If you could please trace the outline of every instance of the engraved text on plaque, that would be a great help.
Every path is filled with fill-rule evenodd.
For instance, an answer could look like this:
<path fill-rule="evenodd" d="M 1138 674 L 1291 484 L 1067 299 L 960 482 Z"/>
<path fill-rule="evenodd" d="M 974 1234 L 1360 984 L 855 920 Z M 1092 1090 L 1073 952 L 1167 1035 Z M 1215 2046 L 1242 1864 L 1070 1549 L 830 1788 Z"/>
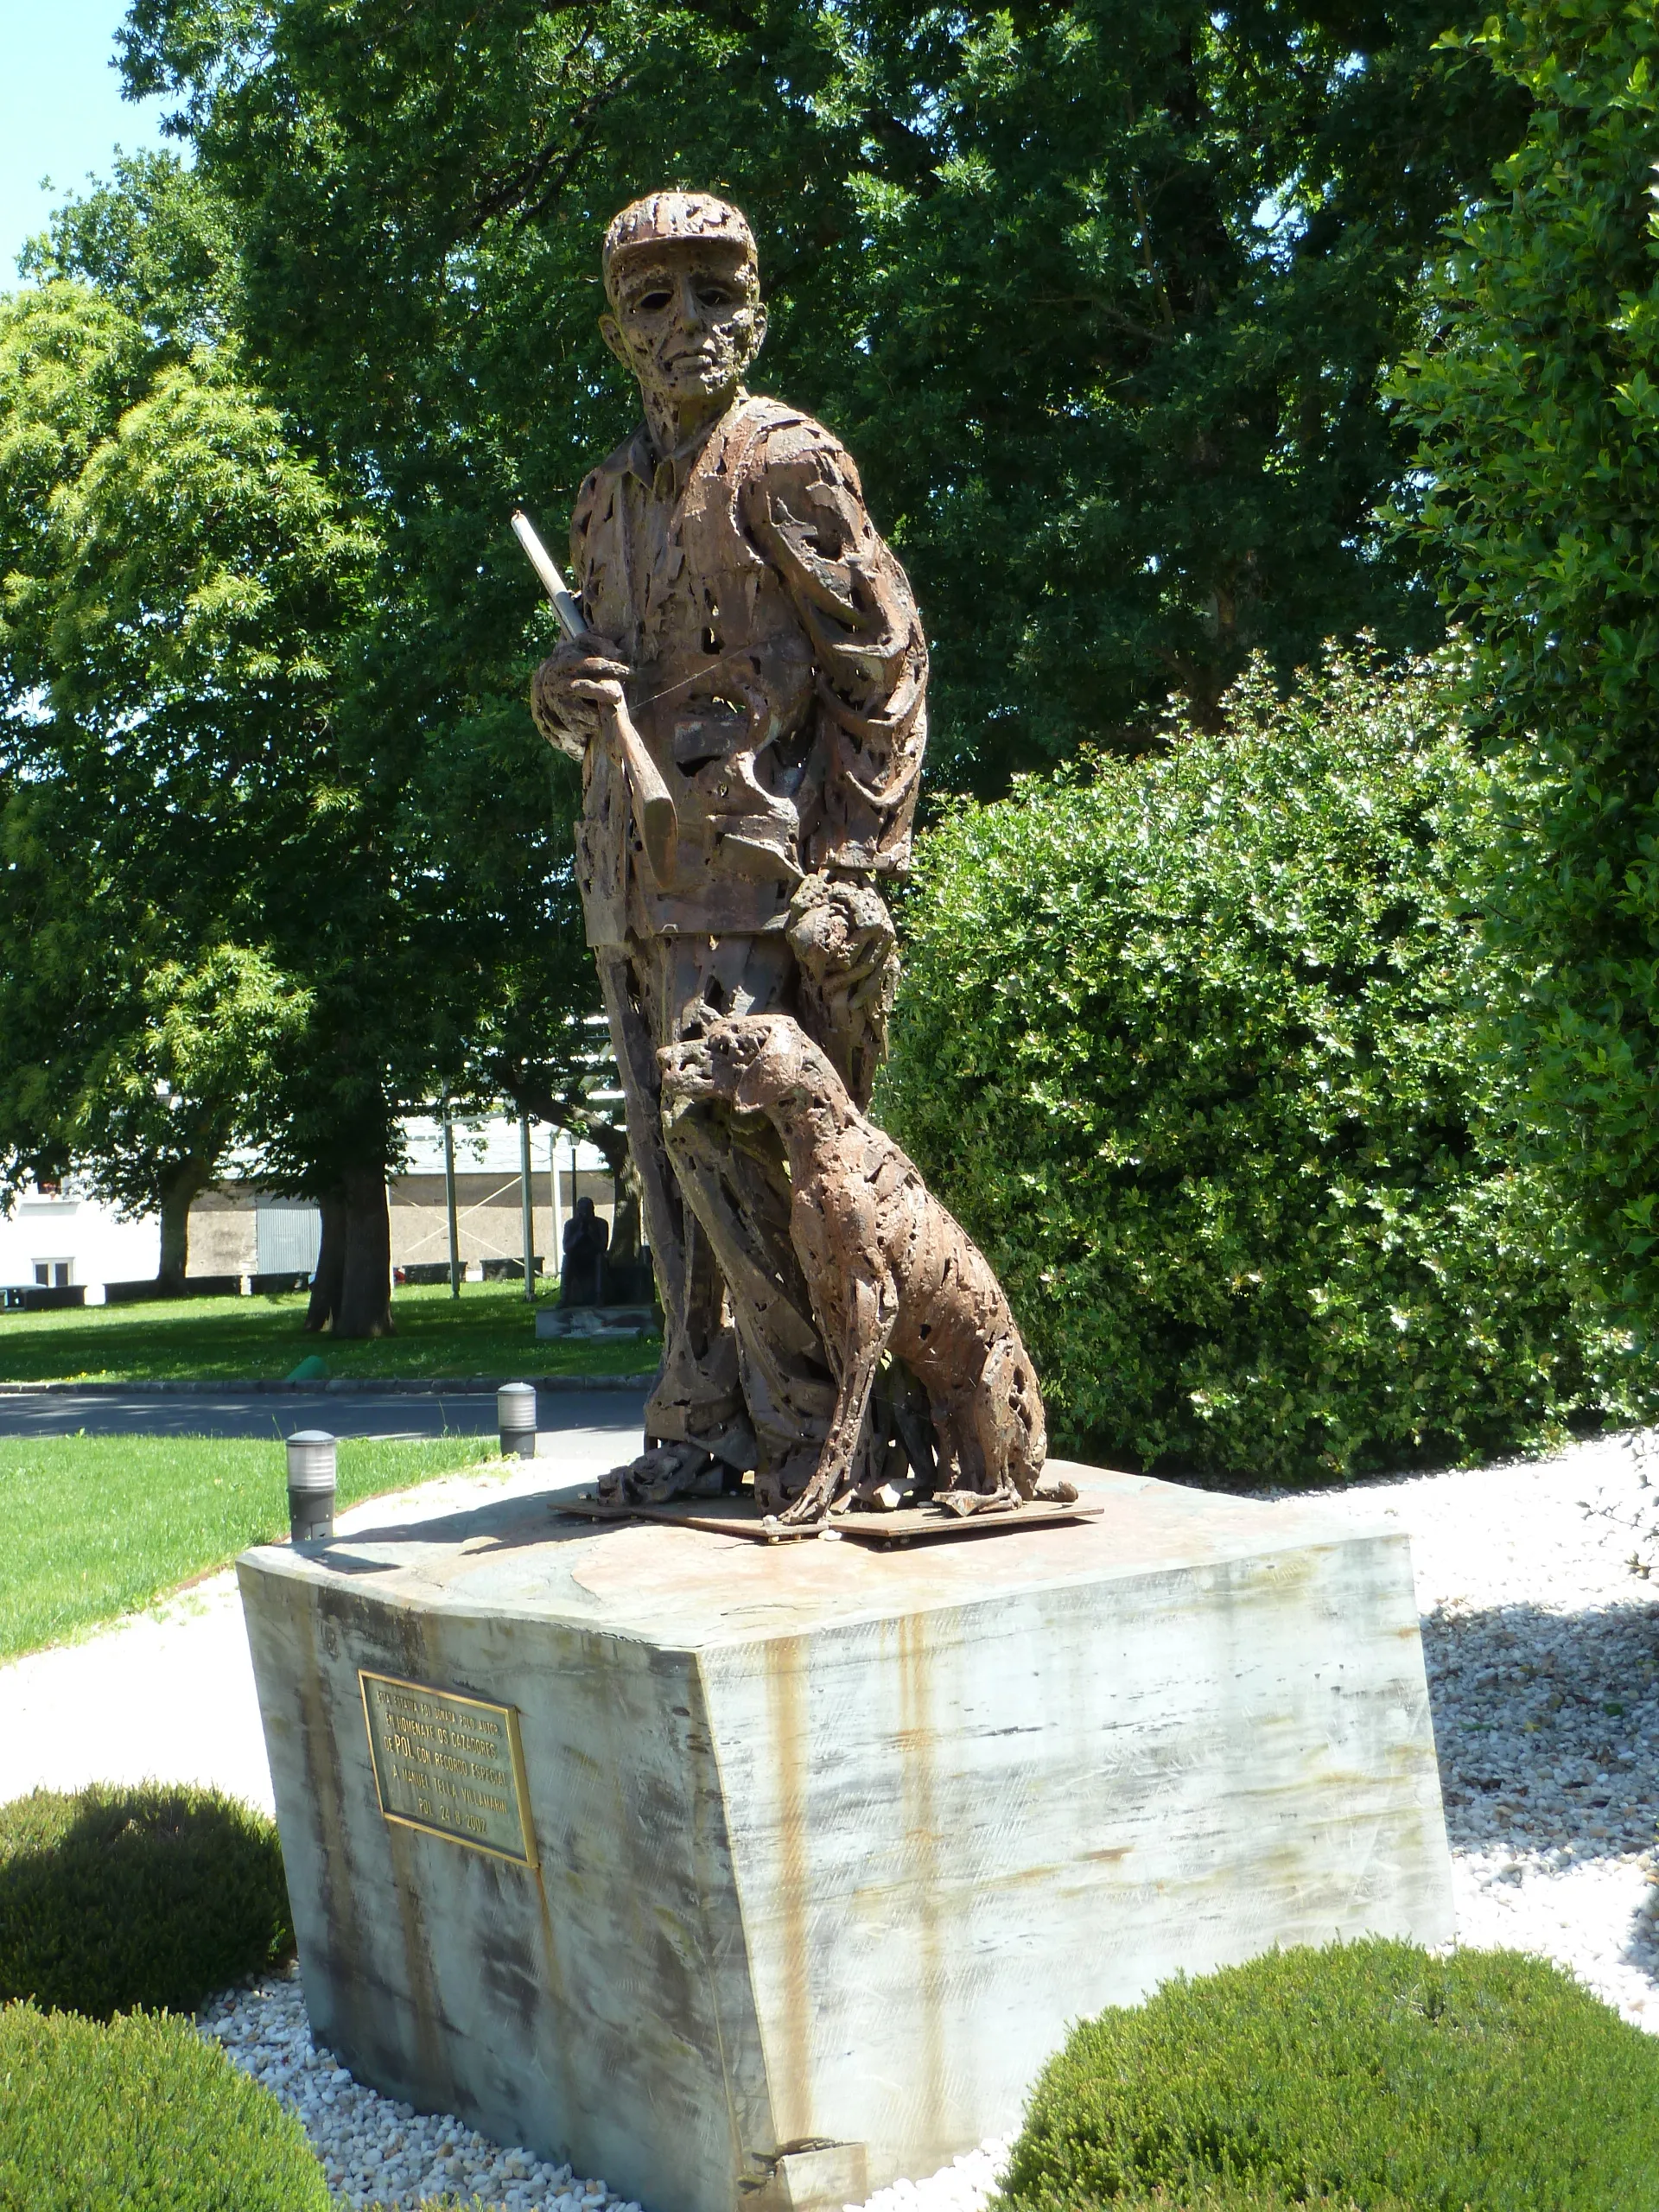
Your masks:
<path fill-rule="evenodd" d="M 533 1832 L 526 1812 L 524 1770 L 516 1709 L 359 1669 L 359 1680 L 381 1810 L 386 1819 L 423 1829 L 526 1865 L 537 1864 Z"/>

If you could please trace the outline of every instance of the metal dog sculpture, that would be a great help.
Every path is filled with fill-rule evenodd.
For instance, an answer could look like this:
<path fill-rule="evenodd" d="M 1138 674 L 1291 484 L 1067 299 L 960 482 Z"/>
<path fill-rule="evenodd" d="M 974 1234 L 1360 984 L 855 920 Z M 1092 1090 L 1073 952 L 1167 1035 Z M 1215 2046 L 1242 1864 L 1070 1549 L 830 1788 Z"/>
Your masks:
<path fill-rule="evenodd" d="M 1014 1504 L 1034 1495 L 1046 1456 L 1046 1423 L 1034 1373 L 1005 1296 L 989 1266 L 896 1144 L 862 1116 L 827 1056 L 790 1016 L 770 1014 L 714 1019 L 702 1033 L 659 1052 L 665 1118 L 709 1099 L 767 1116 L 787 1149 L 791 1187 L 791 1235 L 836 1387 L 836 1405 L 815 1475 L 779 1517 L 793 1526 L 821 1521 L 853 1480 L 861 1436 L 882 1355 L 890 1350 L 927 1393 L 937 1442 L 940 1500 L 960 1511 Z"/>

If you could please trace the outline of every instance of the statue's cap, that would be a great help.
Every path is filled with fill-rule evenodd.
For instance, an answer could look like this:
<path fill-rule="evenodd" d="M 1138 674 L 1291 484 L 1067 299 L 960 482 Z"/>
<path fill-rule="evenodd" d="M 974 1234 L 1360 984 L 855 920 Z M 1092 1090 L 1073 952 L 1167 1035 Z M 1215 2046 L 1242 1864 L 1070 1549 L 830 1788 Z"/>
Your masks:
<path fill-rule="evenodd" d="M 650 194 L 623 208 L 608 225 L 602 248 L 602 270 L 607 294 L 611 291 L 616 273 L 627 260 L 639 251 L 667 246 L 714 242 L 730 245 L 742 259 L 753 264 L 757 259 L 755 242 L 747 220 L 736 207 L 712 194 L 670 190 Z"/>

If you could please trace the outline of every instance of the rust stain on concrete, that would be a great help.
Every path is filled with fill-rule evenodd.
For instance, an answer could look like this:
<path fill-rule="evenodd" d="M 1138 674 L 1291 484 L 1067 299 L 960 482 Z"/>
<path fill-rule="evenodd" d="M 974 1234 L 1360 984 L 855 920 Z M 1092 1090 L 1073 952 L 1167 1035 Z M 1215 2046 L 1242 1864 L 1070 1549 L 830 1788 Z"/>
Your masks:
<path fill-rule="evenodd" d="M 916 1932 L 918 1954 L 920 2033 L 917 2083 L 927 2138 L 943 2143 L 948 2136 L 945 2091 L 944 1955 L 937 1756 L 927 1614 L 917 1612 L 898 1621 L 900 1767 L 908 1880 L 906 1902 Z"/>
<path fill-rule="evenodd" d="M 771 1727 L 773 1771 L 777 1778 L 779 1860 L 779 1910 L 782 1975 L 779 2069 L 771 2077 L 773 2126 L 780 2141 L 813 2137 L 811 2044 L 812 2019 L 808 1811 L 810 1745 L 806 1698 L 807 1638 L 779 1637 L 764 1642 L 766 1694 Z"/>
<path fill-rule="evenodd" d="M 551 2040 L 560 2099 L 559 2119 L 566 2130 L 572 2116 L 582 2110 L 582 2098 L 569 2063 L 569 2042 L 575 2025 L 568 2000 L 566 1981 L 545 1885 L 542 1865 L 527 1871 L 535 1885 L 538 1904 L 547 2004 L 555 2016 L 552 2036 L 538 2035 L 535 2040 L 541 2052 Z M 569 2138 L 563 2132 L 558 2141 L 562 2157 L 569 2156 Z"/>
<path fill-rule="evenodd" d="M 355 2016 L 365 1980 L 355 1885 L 357 1872 L 346 1814 L 345 1777 L 331 1695 L 323 1669 L 322 1644 L 331 1633 L 339 1640 L 333 1606 L 321 1602 L 324 1633 L 314 1640 L 304 1630 L 309 1593 L 298 1589 L 284 1592 L 291 1646 L 300 1653 L 297 1688 L 302 1760 L 310 1794 L 309 1808 L 320 1902 L 332 1971 L 327 1978 L 332 1993 L 343 1994 L 353 2015 L 346 2024 L 352 2034 L 359 2034 L 365 2023 Z"/>
<path fill-rule="evenodd" d="M 404 1941 L 406 1974 L 417 2046 L 417 2061 L 423 2082 L 429 2085 L 435 2100 L 453 2094 L 453 2074 L 435 1983 L 429 1942 L 423 1921 L 420 1875 L 415 1862 L 423 1847 L 428 1851 L 442 1847 L 388 1822 L 385 1830 L 391 1862 L 394 1896 Z"/>

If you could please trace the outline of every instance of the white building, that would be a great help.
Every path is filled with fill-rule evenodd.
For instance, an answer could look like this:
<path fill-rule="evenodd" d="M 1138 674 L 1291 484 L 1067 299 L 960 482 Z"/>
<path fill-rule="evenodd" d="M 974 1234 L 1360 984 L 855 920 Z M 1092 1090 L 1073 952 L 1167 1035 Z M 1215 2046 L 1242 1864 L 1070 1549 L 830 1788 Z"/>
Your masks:
<path fill-rule="evenodd" d="M 154 1217 L 123 1222 L 77 1178 L 54 1190 L 26 1190 L 0 1222 L 0 1287 L 86 1287 L 88 1303 L 101 1303 L 105 1284 L 153 1279 L 159 1265 L 159 1224 Z M 315 1263 L 321 1225 L 315 1205 L 263 1192 L 252 1180 L 232 1176 L 200 1195 L 191 1208 L 188 1276 L 243 1277 L 308 1274 Z M 515 1118 L 499 1116 L 454 1125 L 458 1239 L 461 1260 L 475 1275 L 486 1261 L 523 1262 L 523 1225 L 520 1125 Z M 433 1117 L 414 1117 L 404 1122 L 408 1164 L 388 1185 L 394 1268 L 448 1265 L 448 1237 L 442 1123 Z M 613 1217 L 614 1193 L 601 1155 L 594 1147 L 544 1127 L 531 1128 L 531 1185 L 534 1251 L 549 1275 L 556 1274 L 563 1228 L 579 1196 L 588 1196 L 607 1222 Z"/>
<path fill-rule="evenodd" d="M 73 1178 L 56 1190 L 25 1190 L 9 1215 L 0 1214 L 0 1286 L 60 1287 L 92 1285 L 155 1276 L 159 1262 L 159 1226 L 154 1219 L 124 1222 Z"/>

